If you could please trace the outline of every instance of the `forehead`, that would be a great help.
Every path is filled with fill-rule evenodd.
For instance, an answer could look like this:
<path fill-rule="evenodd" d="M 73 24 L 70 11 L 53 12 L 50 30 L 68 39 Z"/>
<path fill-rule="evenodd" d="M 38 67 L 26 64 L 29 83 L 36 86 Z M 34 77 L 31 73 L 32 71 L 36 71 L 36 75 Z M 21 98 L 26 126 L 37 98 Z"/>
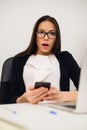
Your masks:
<path fill-rule="evenodd" d="M 38 29 L 42 29 L 47 31 L 52 30 L 56 30 L 56 28 L 54 24 L 55 23 L 53 23 L 50 21 L 44 21 L 40 23 L 38 27 Z"/>

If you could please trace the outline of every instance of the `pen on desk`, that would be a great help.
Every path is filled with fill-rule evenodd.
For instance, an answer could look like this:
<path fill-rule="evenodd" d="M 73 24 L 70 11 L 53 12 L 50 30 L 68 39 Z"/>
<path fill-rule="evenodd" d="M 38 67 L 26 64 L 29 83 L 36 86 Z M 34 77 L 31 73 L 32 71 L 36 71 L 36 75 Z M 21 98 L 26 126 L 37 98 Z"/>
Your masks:
<path fill-rule="evenodd" d="M 14 114 L 18 113 L 14 110 L 10 110 L 12 109 L 5 107 L 1 107 L 4 109 L 13 113 Z"/>
<path fill-rule="evenodd" d="M 53 115 L 57 115 L 58 113 L 55 111 L 52 110 L 48 112 Z"/>

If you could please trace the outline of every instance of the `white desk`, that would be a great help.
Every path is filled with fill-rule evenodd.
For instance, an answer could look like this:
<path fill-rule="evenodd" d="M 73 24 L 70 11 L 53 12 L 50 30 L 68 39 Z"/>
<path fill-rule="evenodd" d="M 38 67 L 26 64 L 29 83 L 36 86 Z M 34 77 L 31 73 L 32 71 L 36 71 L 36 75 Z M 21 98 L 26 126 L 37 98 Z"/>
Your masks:
<path fill-rule="evenodd" d="M 85 115 L 78 115 L 71 113 L 70 113 L 55 109 L 42 105 L 35 105 L 25 103 L 23 104 L 4 105 L 0 105 L 0 117 L 6 118 L 5 119 L 23 126 L 27 128 L 24 130 L 87 130 L 87 114 Z M 16 130 L 15 128 L 14 130 Z M 2 108 L 3 107 L 5 108 Z M 14 111 L 16 112 L 13 112 Z"/>

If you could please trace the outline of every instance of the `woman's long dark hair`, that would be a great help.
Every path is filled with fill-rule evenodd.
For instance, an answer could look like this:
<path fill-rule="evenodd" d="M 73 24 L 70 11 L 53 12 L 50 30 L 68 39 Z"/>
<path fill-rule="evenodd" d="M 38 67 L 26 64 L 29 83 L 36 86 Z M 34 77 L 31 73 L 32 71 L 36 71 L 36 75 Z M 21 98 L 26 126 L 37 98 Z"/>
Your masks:
<path fill-rule="evenodd" d="M 37 20 L 37 21 L 33 29 L 32 35 L 31 38 L 30 43 L 26 50 L 25 50 L 17 55 L 20 56 L 21 56 L 29 54 L 29 55 L 34 54 L 37 52 L 36 36 L 36 34 L 39 24 L 44 21 L 48 21 L 52 22 L 55 26 L 57 34 L 56 40 L 54 46 L 52 50 L 52 53 L 56 55 L 56 53 L 57 55 L 59 51 L 60 53 L 61 47 L 61 40 L 60 29 L 58 23 L 55 18 L 48 16 L 50 15 L 47 15 L 43 16 Z"/>

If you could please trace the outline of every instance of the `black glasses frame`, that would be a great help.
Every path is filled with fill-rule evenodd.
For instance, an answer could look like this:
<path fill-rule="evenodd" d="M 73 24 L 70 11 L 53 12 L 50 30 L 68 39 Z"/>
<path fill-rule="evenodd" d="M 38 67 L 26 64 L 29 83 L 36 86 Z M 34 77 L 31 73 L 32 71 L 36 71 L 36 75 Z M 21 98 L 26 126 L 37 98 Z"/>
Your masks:
<path fill-rule="evenodd" d="M 44 33 L 43 36 L 44 37 L 39 37 L 39 31 L 36 32 L 36 33 L 38 37 L 43 39 L 47 34 L 47 37 L 50 39 L 54 39 L 56 37 L 50 37 L 49 34 L 54 33 L 55 33 L 56 36 L 57 34 L 57 32 L 41 32 Z"/>

